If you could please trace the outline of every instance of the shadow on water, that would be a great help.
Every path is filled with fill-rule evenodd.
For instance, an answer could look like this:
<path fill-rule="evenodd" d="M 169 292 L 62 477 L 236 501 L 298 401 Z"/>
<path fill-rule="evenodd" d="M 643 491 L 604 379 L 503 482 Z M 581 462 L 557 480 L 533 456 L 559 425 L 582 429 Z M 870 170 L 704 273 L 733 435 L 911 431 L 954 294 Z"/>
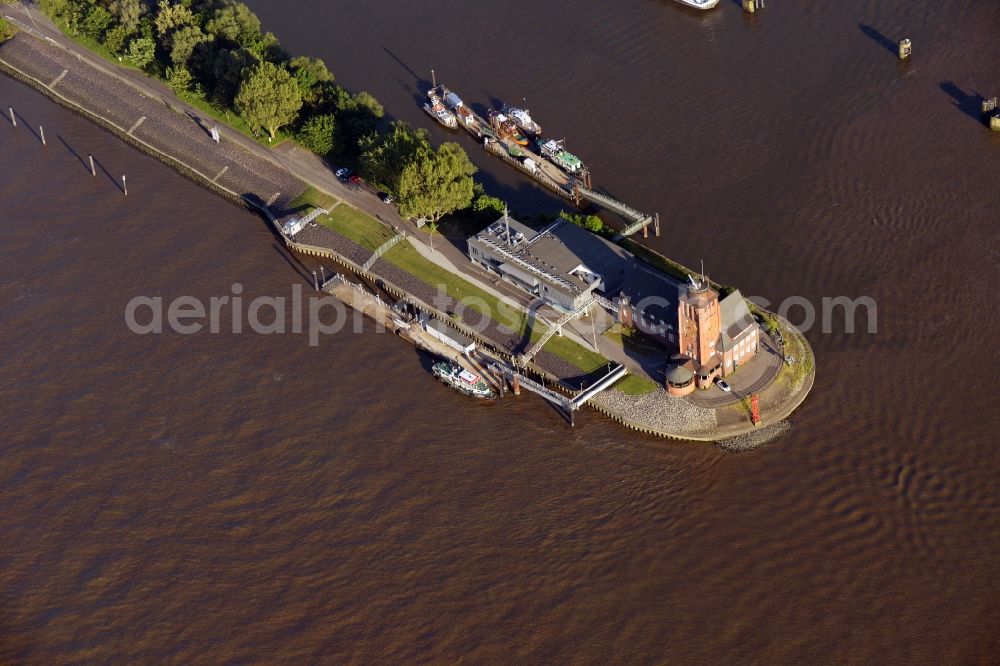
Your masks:
<path fill-rule="evenodd" d="M 88 173 L 90 173 L 90 168 L 88 163 L 82 159 L 82 158 L 65 140 L 61 135 L 56 135 L 59 140 L 67 149 L 83 166 Z"/>
<path fill-rule="evenodd" d="M 433 85 L 432 81 L 419 74 L 403 61 L 392 51 L 388 47 L 382 46 L 385 53 L 397 63 L 412 77 L 415 82 L 415 88 L 411 88 L 406 81 L 399 80 L 402 87 L 412 94 L 415 102 L 418 106 L 422 106 L 426 100 L 426 91 L 431 89 Z"/>
<path fill-rule="evenodd" d="M 870 25 L 860 23 L 858 26 L 861 32 L 894 55 L 897 55 L 897 43 L 890 39 L 886 36 Z"/>
<path fill-rule="evenodd" d="M 34 135 L 37 140 L 41 143 L 41 137 L 39 132 L 35 130 L 33 126 L 27 121 L 21 113 L 15 110 L 14 114 L 19 121 Z M 9 122 L 9 116 L 8 119 Z"/>
<path fill-rule="evenodd" d="M 94 161 L 95 165 L 99 168 L 118 189 L 124 193 L 124 188 L 120 181 L 113 176 L 95 156 Z"/>
<path fill-rule="evenodd" d="M 961 89 L 951 81 L 943 81 L 939 86 L 942 91 L 950 96 L 955 102 L 954 106 L 978 123 L 982 123 L 981 116 L 981 105 L 984 97 L 974 91 L 967 93 Z"/>
<path fill-rule="evenodd" d="M 288 251 L 284 246 L 277 244 L 273 244 L 272 247 L 279 256 L 311 287 L 313 286 L 313 278 L 311 270 L 307 269 L 303 263 L 293 254 Z"/>

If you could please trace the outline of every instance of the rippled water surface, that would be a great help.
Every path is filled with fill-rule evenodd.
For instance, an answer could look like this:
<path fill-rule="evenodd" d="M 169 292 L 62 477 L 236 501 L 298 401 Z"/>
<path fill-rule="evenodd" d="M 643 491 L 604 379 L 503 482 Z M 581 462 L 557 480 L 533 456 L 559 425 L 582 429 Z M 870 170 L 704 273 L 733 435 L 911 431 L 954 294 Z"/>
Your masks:
<path fill-rule="evenodd" d="M 291 51 L 322 56 L 345 86 L 373 91 L 392 116 L 431 127 L 416 101 L 431 71 L 473 104 L 526 99 L 538 121 L 592 166 L 596 185 L 662 216 L 664 234 L 649 244 L 688 264 L 704 259 L 714 278 L 767 298 L 871 295 L 878 303 L 878 334 L 809 332 L 818 356 L 818 382 L 787 436 L 765 448 L 741 455 L 638 436 L 586 410 L 572 429 L 535 397 L 479 406 L 437 384 L 414 351 L 389 335 L 340 333 L 312 349 L 304 336 L 129 334 L 123 307 L 133 296 L 224 295 L 239 281 L 246 297 L 289 294 L 310 269 L 285 253 L 259 219 L 217 198 L 25 87 L 0 77 L 0 109 L 13 104 L 23 121 L 0 128 L 0 662 L 455 661 L 742 663 L 811 662 L 987 663 L 1000 653 L 1000 504 L 997 439 L 1000 140 L 978 124 L 976 94 L 1000 94 L 1000 6 L 992 1 L 779 3 L 750 18 L 729 1 L 702 15 L 666 1 L 507 3 L 283 3 L 253 0 L 250 4 Z M 458 138 L 481 167 L 482 181 L 526 212 L 558 205 L 462 137 L 432 127 L 434 139 Z M 915 57 L 900 64 L 882 43 L 913 38 Z M 89 152 L 108 170 L 92 178 L 84 163 Z M 111 180 L 128 173 L 127 199 Z M 45 126 L 47 149 L 27 128 Z"/>

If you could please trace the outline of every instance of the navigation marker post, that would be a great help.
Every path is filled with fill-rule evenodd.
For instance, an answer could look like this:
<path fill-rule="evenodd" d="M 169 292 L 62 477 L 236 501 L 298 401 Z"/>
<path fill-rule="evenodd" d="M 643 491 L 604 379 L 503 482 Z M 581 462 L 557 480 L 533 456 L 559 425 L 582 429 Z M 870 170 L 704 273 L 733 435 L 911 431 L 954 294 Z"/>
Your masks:
<path fill-rule="evenodd" d="M 16 126 L 16 120 L 14 112 L 12 106 L 10 106 L 9 109 L 11 120 L 12 123 L 15 128 Z"/>
<path fill-rule="evenodd" d="M 44 133 L 44 129 L 40 124 L 39 128 L 41 141 L 43 145 L 43 147 L 47 145 L 46 142 Z"/>
<path fill-rule="evenodd" d="M 125 196 L 128 196 L 126 181 L 126 178 L 124 174 L 122 175 L 123 191 Z"/>

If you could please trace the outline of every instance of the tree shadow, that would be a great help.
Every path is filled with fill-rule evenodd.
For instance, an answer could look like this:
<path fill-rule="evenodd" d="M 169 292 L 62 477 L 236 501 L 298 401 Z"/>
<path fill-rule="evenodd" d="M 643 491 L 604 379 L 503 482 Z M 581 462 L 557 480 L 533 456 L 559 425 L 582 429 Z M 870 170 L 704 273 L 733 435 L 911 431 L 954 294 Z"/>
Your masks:
<path fill-rule="evenodd" d="M 942 91 L 950 96 L 955 101 L 954 106 L 978 123 L 982 123 L 982 102 L 985 98 L 974 91 L 967 93 L 961 89 L 951 81 L 943 81 L 939 86 Z"/>
<path fill-rule="evenodd" d="M 891 53 L 896 56 L 898 47 L 897 43 L 890 39 L 873 27 L 859 22 L 858 26 L 861 32 Z"/>

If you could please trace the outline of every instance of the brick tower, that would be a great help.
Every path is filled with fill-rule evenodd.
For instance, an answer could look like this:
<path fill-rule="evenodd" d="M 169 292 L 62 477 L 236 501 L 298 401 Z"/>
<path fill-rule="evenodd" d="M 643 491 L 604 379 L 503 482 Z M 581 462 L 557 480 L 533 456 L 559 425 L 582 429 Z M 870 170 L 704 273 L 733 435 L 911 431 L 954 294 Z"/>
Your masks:
<path fill-rule="evenodd" d="M 699 380 L 710 379 L 720 362 L 716 351 L 721 329 L 721 315 L 718 292 L 711 288 L 708 281 L 703 276 L 698 279 L 691 277 L 685 293 L 679 299 L 678 312 L 679 352 L 693 359 Z"/>

